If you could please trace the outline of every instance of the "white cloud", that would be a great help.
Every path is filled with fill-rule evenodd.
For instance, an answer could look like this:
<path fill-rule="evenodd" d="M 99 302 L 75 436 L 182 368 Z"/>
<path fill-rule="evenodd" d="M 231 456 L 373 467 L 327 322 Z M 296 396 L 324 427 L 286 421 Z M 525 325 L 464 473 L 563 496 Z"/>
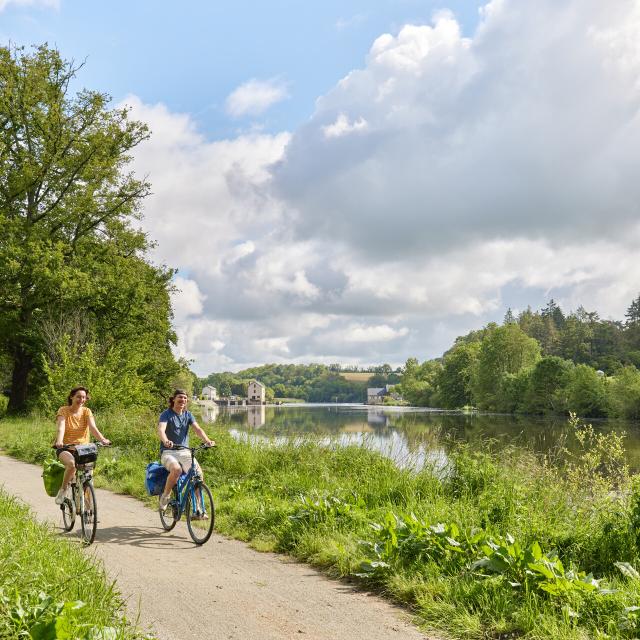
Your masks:
<path fill-rule="evenodd" d="M 504 0 L 484 6 L 480 27 L 466 39 L 451 14 L 440 13 L 431 25 L 407 25 L 374 41 L 364 69 L 352 71 L 318 102 L 314 117 L 294 133 L 244 135 L 230 140 L 208 141 L 189 117 L 130 97 L 135 116 L 149 122 L 155 135 L 135 156 L 136 172 L 150 175 L 154 194 L 146 205 L 145 229 L 159 242 L 155 258 L 182 269 L 181 296 L 175 298 L 180 354 L 193 359 L 199 374 L 269 362 L 401 363 L 411 354 L 423 359 L 441 354 L 457 336 L 502 316 L 506 307 L 540 306 L 551 296 L 567 311 L 581 305 L 619 319 L 639 288 L 640 264 L 638 260 L 640 184 L 636 176 L 636 150 L 640 145 L 640 7 L 628 0 L 604 4 L 592 0 L 526 3 Z"/>
<path fill-rule="evenodd" d="M 342 238 L 355 250 L 392 259 L 428 252 L 442 252 L 480 239 L 518 236 L 553 238 L 557 243 L 603 236 L 620 239 L 640 212 L 640 182 L 635 179 L 640 132 L 640 5 L 630 0 L 604 4 L 597 0 L 573 0 L 560 4 L 553 0 L 525 3 L 507 0 L 486 6 L 477 32 L 467 39 L 450 13 L 438 13 L 432 25 L 406 25 L 396 34 L 383 34 L 373 43 L 364 69 L 352 71 L 321 99 L 310 122 L 295 132 L 275 176 L 279 195 L 300 212 L 296 229 L 300 238 Z M 354 114 L 368 125 L 357 136 L 331 135 L 350 131 L 347 114 Z"/>
<path fill-rule="evenodd" d="M 408 335 L 408 330 L 405 326 L 399 329 L 395 329 L 386 324 L 381 325 L 369 326 L 358 324 L 354 324 L 347 328 L 343 335 L 344 341 L 355 342 L 385 342 Z"/>
<path fill-rule="evenodd" d="M 183 321 L 190 316 L 196 316 L 201 314 L 203 310 L 203 303 L 206 297 L 202 294 L 197 283 L 193 280 L 176 276 L 173 282 L 175 289 L 172 294 L 171 298 L 176 320 Z"/>
<path fill-rule="evenodd" d="M 248 115 L 255 116 L 261 114 L 274 104 L 288 98 L 288 91 L 286 86 L 282 81 L 275 79 L 264 81 L 252 79 L 239 86 L 227 97 L 225 105 L 227 113 L 236 119 Z"/>
<path fill-rule="evenodd" d="M 334 123 L 323 127 L 322 129 L 326 138 L 336 138 L 354 132 L 364 131 L 367 127 L 367 121 L 363 118 L 350 122 L 346 114 L 340 113 Z"/>

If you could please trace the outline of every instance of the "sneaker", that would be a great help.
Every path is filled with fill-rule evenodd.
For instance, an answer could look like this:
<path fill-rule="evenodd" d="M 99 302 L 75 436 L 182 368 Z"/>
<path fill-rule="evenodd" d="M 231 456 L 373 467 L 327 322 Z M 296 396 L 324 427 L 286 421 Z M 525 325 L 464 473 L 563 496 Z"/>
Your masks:
<path fill-rule="evenodd" d="M 162 494 L 164 495 L 161 495 L 159 501 L 159 505 L 160 511 L 165 512 L 169 503 L 171 498 L 170 494 L 166 495 Z"/>
<path fill-rule="evenodd" d="M 202 513 L 198 511 L 192 516 L 192 520 L 208 520 L 209 518 L 208 514 L 206 513 Z"/>
<path fill-rule="evenodd" d="M 63 504 L 66 497 L 67 491 L 68 490 L 61 487 L 58 492 L 55 498 L 55 503 L 59 505 Z"/>

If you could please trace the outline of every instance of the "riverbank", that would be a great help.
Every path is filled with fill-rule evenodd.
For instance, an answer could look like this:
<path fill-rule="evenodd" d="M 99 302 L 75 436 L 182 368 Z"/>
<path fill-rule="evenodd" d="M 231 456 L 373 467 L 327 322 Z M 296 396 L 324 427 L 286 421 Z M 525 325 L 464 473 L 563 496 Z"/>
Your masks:
<path fill-rule="evenodd" d="M 614 563 L 637 561 L 640 526 L 640 501 L 622 461 L 619 436 L 586 437 L 581 455 L 574 454 L 562 470 L 524 449 L 452 446 L 447 473 L 427 467 L 417 474 L 399 469 L 391 461 L 365 448 L 320 446 L 311 439 L 275 446 L 258 446 L 236 441 L 222 430 L 213 434 L 220 447 L 204 455 L 201 462 L 218 504 L 217 530 L 250 543 L 257 549 L 283 552 L 322 568 L 330 575 L 350 578 L 412 608 L 426 628 L 442 630 L 454 638 L 505 638 L 509 634 L 539 638 L 610 637 L 635 637 L 635 613 L 626 609 L 640 603 L 640 582 L 626 577 Z M 95 483 L 150 501 L 143 493 L 144 465 L 158 456 L 152 415 L 125 415 L 98 416 L 104 432 L 117 444 L 100 458 Z M 0 421 L 0 437 L 9 453 L 25 460 L 42 461 L 52 438 L 49 421 L 5 420 Z"/>

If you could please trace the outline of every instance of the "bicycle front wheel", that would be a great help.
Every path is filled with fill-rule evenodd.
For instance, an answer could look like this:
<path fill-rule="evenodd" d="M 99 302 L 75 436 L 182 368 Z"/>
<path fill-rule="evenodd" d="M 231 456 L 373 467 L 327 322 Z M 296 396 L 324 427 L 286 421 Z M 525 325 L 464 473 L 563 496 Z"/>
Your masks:
<path fill-rule="evenodd" d="M 165 531 L 171 531 L 175 526 L 179 518 L 178 502 L 176 490 L 173 488 L 171 495 L 171 499 L 165 511 L 159 510 L 159 512 L 161 523 Z"/>
<path fill-rule="evenodd" d="M 74 503 L 71 499 L 65 498 L 63 503 L 60 507 L 62 511 L 63 523 L 64 530 L 68 532 L 72 530 L 75 524 L 75 519 L 76 515 Z"/>
<path fill-rule="evenodd" d="M 97 507 L 94 488 L 91 483 L 88 482 L 83 485 L 83 491 L 81 503 L 81 522 L 82 538 L 86 544 L 91 544 L 95 537 L 97 526 Z"/>
<path fill-rule="evenodd" d="M 187 501 L 186 514 L 187 526 L 191 537 L 196 544 L 200 545 L 206 543 L 209 539 L 213 531 L 215 515 L 214 503 L 212 495 L 206 484 L 200 483 L 191 491 Z"/>

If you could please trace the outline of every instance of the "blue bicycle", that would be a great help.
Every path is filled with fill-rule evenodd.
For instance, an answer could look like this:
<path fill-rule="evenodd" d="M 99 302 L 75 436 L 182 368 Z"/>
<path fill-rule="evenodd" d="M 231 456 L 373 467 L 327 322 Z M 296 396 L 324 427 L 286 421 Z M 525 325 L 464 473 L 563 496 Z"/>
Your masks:
<path fill-rule="evenodd" d="M 186 515 L 187 528 L 191 537 L 196 544 L 201 545 L 208 541 L 213 531 L 215 515 L 214 501 L 210 490 L 196 472 L 195 459 L 195 452 L 204 449 L 213 448 L 203 444 L 195 448 L 174 445 L 173 449 L 188 449 L 191 453 L 192 464 L 188 472 L 182 475 L 173 489 L 170 501 L 165 511 L 159 510 L 162 527 L 167 531 L 172 530 L 180 519 L 183 513 Z"/>

